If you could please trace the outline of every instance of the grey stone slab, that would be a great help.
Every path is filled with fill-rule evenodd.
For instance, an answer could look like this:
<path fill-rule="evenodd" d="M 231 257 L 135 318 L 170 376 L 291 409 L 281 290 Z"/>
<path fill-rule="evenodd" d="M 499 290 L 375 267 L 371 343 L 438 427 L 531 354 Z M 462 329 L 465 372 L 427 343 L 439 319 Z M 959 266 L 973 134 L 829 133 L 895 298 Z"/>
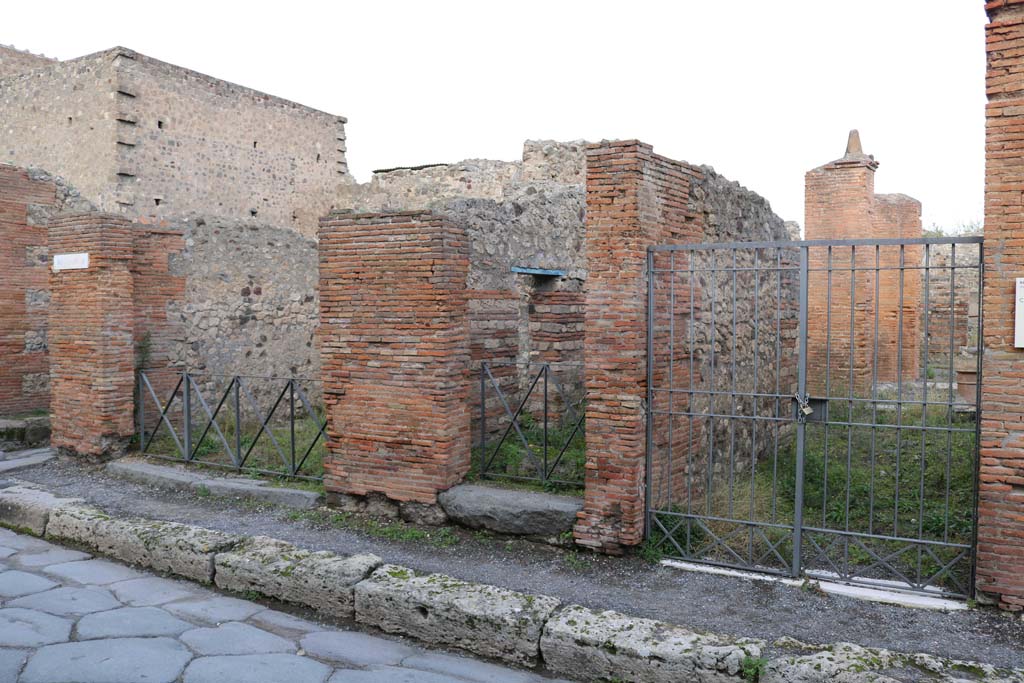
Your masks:
<path fill-rule="evenodd" d="M 193 629 L 182 634 L 180 639 L 198 655 L 235 655 L 281 653 L 294 653 L 297 649 L 294 642 L 244 623 L 228 622 L 217 627 Z"/>
<path fill-rule="evenodd" d="M 0 681 L 7 681 L 11 682 L 16 681 L 22 666 L 26 660 L 29 653 L 23 650 L 4 649 L 0 649 Z"/>
<path fill-rule="evenodd" d="M 55 457 L 55 453 L 49 449 L 42 449 L 42 452 L 36 452 L 32 454 L 19 457 L 13 457 L 10 454 L 6 460 L 0 460 L 0 474 L 6 474 L 18 470 L 38 465 L 46 462 Z"/>
<path fill-rule="evenodd" d="M 255 482 L 233 479 L 210 478 L 192 485 L 193 489 L 205 488 L 212 495 L 221 496 L 247 498 L 267 503 L 286 507 L 304 509 L 311 509 L 320 504 L 320 494 L 310 491 L 277 487 L 263 486 L 261 482 Z"/>
<path fill-rule="evenodd" d="M 48 575 L 59 579 L 65 582 L 70 581 L 87 585 L 103 585 L 144 577 L 142 573 L 119 564 L 102 559 L 90 559 L 49 566 L 43 571 Z"/>
<path fill-rule="evenodd" d="M 187 490 L 196 482 L 203 481 L 207 478 L 197 473 L 174 467 L 164 466 L 138 461 L 112 461 L 105 466 L 106 471 L 115 476 L 146 485 L 175 490 Z"/>
<path fill-rule="evenodd" d="M 156 577 L 145 577 L 111 584 L 109 588 L 118 600 L 125 604 L 137 607 L 159 605 L 174 601 L 197 597 L 199 594 L 195 587 L 184 582 Z"/>
<path fill-rule="evenodd" d="M 17 564 L 26 568 L 44 567 L 50 565 L 89 559 L 92 557 L 90 554 L 75 550 L 64 548 L 56 548 L 39 552 L 28 553 L 26 552 L 21 553 L 16 559 Z M 2 552 L 0 552 L 0 557 L 3 557 Z"/>
<path fill-rule="evenodd" d="M 112 609 L 122 606 L 109 591 L 98 587 L 62 587 L 44 592 L 19 598 L 9 602 L 7 606 L 35 609 L 61 616 L 78 616 Z"/>
<path fill-rule="evenodd" d="M 265 608 L 260 605 L 239 599 L 217 596 L 194 600 L 172 603 L 164 607 L 168 611 L 183 618 L 202 622 L 208 624 L 216 624 L 231 621 L 243 621 Z"/>
<path fill-rule="evenodd" d="M 51 512 L 58 507 L 79 502 L 77 499 L 59 498 L 48 492 L 21 485 L 0 490 L 0 524 L 18 530 L 24 530 L 36 536 L 43 536 Z"/>
<path fill-rule="evenodd" d="M 344 670 L 338 671 L 329 679 L 329 683 L 454 683 L 452 676 L 419 670 L 391 667 L 383 667 L 375 669 L 358 671 L 354 670 Z"/>
<path fill-rule="evenodd" d="M 187 668 L 182 678 L 183 683 L 324 683 L 332 670 L 320 662 L 290 654 L 263 654 L 261 655 L 217 656 L 197 658 Z"/>
<path fill-rule="evenodd" d="M 36 647 L 61 642 L 68 640 L 73 623 L 73 621 L 34 610 L 19 608 L 0 608 L 0 647 Z"/>
<path fill-rule="evenodd" d="M 143 683 L 171 683 L 176 680 L 192 657 L 186 647 L 172 638 L 133 638 L 97 640 L 50 645 L 39 649 L 30 658 L 20 678 L 20 683 Z"/>
<path fill-rule="evenodd" d="M 79 620 L 76 631 L 79 640 L 86 640 L 100 638 L 176 636 L 195 627 L 194 625 L 175 617 L 163 610 L 155 607 L 127 607 L 86 615 Z"/>
<path fill-rule="evenodd" d="M 3 559 L 15 554 L 18 552 L 16 549 L 2 546 L 0 546 L 0 559 Z"/>
<path fill-rule="evenodd" d="M 356 586 L 356 621 L 393 633 L 402 633 L 428 643 L 458 647 L 476 654 L 531 666 L 537 662 L 542 628 L 560 602 L 553 597 L 528 595 L 493 586 L 466 582 L 438 574 L 417 576 L 409 569 L 393 565 L 384 565 Z"/>
<path fill-rule="evenodd" d="M 521 671 L 469 658 L 430 652 L 424 652 L 404 659 L 401 663 L 402 668 L 416 669 L 466 680 L 476 683 L 552 683 L 549 681 L 529 672 Z"/>
<path fill-rule="evenodd" d="M 276 539 L 265 537 L 254 537 L 230 551 L 218 553 L 215 559 L 215 583 L 221 588 L 237 592 L 254 591 L 284 601 L 312 607 L 323 613 L 349 619 L 354 613 L 354 586 L 382 563 L 376 555 L 341 556 L 325 551 L 313 552 Z"/>
<path fill-rule="evenodd" d="M 764 644 L 758 641 L 739 641 L 708 634 L 700 634 L 678 627 L 648 619 L 633 618 L 613 611 L 598 612 L 576 605 L 570 605 L 548 620 L 545 626 L 541 646 L 545 664 L 554 672 L 587 680 L 619 678 L 657 683 L 674 683 L 681 680 L 710 681 L 739 676 L 744 658 L 759 658 Z"/>
<path fill-rule="evenodd" d="M 5 547 L 14 549 L 19 551 L 42 552 L 46 550 L 59 548 L 60 547 L 41 539 L 22 533 L 20 534 L 4 528 L 0 528 L 0 543 Z"/>
<path fill-rule="evenodd" d="M 483 528 L 500 533 L 547 537 L 555 537 L 566 531 L 571 530 L 576 521 L 576 514 L 583 506 L 580 498 L 543 493 L 475 485 L 459 485 L 438 495 L 438 502 L 450 518 L 463 525 L 473 528 Z"/>
<path fill-rule="evenodd" d="M 324 628 L 321 624 L 283 612 L 268 609 L 254 615 L 248 619 L 248 622 L 262 629 L 287 637 L 295 637 L 322 630 Z"/>
<path fill-rule="evenodd" d="M 14 598 L 41 592 L 53 588 L 59 584 L 44 577 L 34 574 L 16 570 L 0 572 L 0 597 L 7 598 Z"/>
<path fill-rule="evenodd" d="M 308 655 L 338 664 L 360 666 L 375 666 L 398 665 L 404 658 L 419 654 L 417 650 L 404 644 L 358 632 L 334 631 L 324 631 L 310 634 L 301 639 L 300 644 Z"/>

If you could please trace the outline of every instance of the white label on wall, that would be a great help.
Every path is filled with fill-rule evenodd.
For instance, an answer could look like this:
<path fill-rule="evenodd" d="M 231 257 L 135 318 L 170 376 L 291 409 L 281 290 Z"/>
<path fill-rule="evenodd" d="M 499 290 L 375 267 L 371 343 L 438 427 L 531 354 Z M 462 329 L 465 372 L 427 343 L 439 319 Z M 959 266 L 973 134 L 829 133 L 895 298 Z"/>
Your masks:
<path fill-rule="evenodd" d="M 1024 348 L 1024 278 L 1016 278 L 1015 315 L 1015 348 Z"/>
<path fill-rule="evenodd" d="M 85 269 L 89 267 L 89 253 L 70 253 L 68 254 L 55 254 L 53 260 L 53 270 L 57 271 L 77 269 Z"/>

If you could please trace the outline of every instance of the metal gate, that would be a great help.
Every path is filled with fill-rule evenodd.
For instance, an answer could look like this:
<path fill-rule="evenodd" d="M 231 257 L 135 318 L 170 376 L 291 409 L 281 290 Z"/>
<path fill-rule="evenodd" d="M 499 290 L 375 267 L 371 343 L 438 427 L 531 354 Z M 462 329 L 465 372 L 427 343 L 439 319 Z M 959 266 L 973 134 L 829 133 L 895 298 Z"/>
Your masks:
<path fill-rule="evenodd" d="M 647 543 L 666 557 L 791 576 L 799 575 L 963 597 L 973 592 L 980 381 L 982 238 L 943 238 L 707 244 L 653 247 L 648 256 Z"/>

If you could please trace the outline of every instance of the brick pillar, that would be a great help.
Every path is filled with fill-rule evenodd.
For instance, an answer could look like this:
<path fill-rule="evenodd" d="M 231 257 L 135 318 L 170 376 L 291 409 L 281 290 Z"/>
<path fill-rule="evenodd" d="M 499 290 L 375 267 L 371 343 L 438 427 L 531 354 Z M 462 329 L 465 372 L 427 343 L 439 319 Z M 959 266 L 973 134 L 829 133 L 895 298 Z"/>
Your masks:
<path fill-rule="evenodd" d="M 983 295 L 984 331 L 980 480 L 978 517 L 977 588 L 994 597 L 1004 609 L 1024 610 L 1024 378 L 1024 350 L 1014 348 L 1014 310 L 1015 278 L 1024 277 L 1024 181 L 1024 53 L 1024 0 L 1000 0 L 986 3 L 990 21 L 987 28 L 988 73 L 987 80 L 986 186 L 984 236 L 985 277 Z"/>
<path fill-rule="evenodd" d="M 647 306 L 646 256 L 648 245 L 700 241 L 704 230 L 690 212 L 690 180 L 697 172 L 687 165 L 654 154 L 651 146 L 634 140 L 590 145 L 587 150 L 586 253 L 588 268 L 585 315 L 585 375 L 588 393 L 586 417 L 587 458 L 584 508 L 579 514 L 574 536 L 579 544 L 610 553 L 622 552 L 623 547 L 639 544 L 643 539 L 644 505 Z"/>
<path fill-rule="evenodd" d="M 377 214 L 338 214 L 322 219 L 319 236 L 321 339 L 325 401 L 329 417 L 325 488 L 330 493 L 363 495 L 377 491 L 395 500 L 434 504 L 437 493 L 459 482 L 470 465 L 469 348 L 466 284 L 468 269 L 468 242 L 465 231 L 426 211 Z"/>
<path fill-rule="evenodd" d="M 49 232 L 51 263 L 59 254 L 88 253 L 88 268 L 50 272 L 51 301 L 49 314 L 52 432 L 52 445 L 68 453 L 93 456 L 115 455 L 124 451 L 133 432 L 133 287 L 130 267 L 132 256 L 132 235 L 130 223 L 122 217 L 99 213 L 87 213 L 58 218 L 51 222 Z"/>

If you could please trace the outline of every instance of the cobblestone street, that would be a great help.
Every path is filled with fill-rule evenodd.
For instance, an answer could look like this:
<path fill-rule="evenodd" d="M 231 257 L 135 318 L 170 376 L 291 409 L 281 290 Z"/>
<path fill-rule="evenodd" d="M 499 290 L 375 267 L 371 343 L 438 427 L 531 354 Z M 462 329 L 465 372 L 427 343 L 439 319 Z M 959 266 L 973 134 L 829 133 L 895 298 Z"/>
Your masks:
<path fill-rule="evenodd" d="M 185 683 L 325 683 L 440 683 L 450 681 L 476 683 L 540 683 L 551 679 L 477 660 L 424 650 L 395 640 L 334 628 L 266 607 L 256 602 L 229 597 L 187 582 L 168 579 L 22 534 L 0 531 L 0 681 L 24 683 L 171 683 L 179 680 Z"/>

